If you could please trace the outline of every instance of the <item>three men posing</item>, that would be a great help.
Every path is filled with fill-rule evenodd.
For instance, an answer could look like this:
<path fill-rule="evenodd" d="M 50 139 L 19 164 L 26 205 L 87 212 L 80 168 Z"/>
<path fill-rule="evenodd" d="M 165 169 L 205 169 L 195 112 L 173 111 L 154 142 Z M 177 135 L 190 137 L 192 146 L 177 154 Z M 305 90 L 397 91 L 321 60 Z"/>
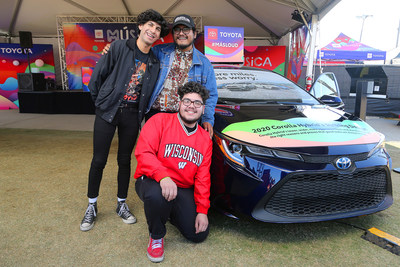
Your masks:
<path fill-rule="evenodd" d="M 118 197 L 117 212 L 125 223 L 135 223 L 136 219 L 125 203 L 129 182 L 131 154 L 144 113 L 148 112 L 146 119 L 159 112 L 173 114 L 160 114 L 149 120 L 142 130 L 135 154 L 138 160 L 138 167 L 134 177 L 138 179 L 136 189 L 138 194 L 144 202 L 147 221 L 149 226 L 150 238 L 148 249 L 148 257 L 155 262 L 162 261 L 164 256 L 163 239 L 165 232 L 165 223 L 169 217 L 186 238 L 195 242 L 203 241 L 208 236 L 208 220 L 209 194 L 210 186 L 209 169 L 211 157 L 211 137 L 213 133 L 214 111 L 218 96 L 213 68 L 207 58 L 194 47 L 193 42 L 196 35 L 193 19 L 186 15 L 179 15 L 174 19 L 173 34 L 174 44 L 159 45 L 150 50 L 151 45 L 159 38 L 165 35 L 165 21 L 160 14 L 153 10 L 148 10 L 138 15 L 139 38 L 113 42 L 107 55 L 101 58 L 95 68 L 89 85 L 96 108 L 96 115 L 94 131 L 94 152 L 89 177 L 88 193 L 89 204 L 81 224 L 81 231 L 87 231 L 93 227 L 97 212 L 97 198 L 103 170 L 106 163 L 110 146 L 116 127 L 118 127 L 119 142 L 118 147 Z M 166 149 L 175 151 L 165 161 L 160 158 Z M 201 117 L 202 124 L 206 131 L 196 124 Z M 151 169 L 154 165 L 160 166 L 157 170 Z M 160 73 L 156 81 L 159 65 Z M 156 210 L 155 206 L 165 208 Z M 178 212 L 183 207 L 184 213 Z M 178 146 L 181 154 L 177 154 Z M 174 135 L 169 134 L 174 129 Z M 159 135 L 153 136 L 156 131 Z"/>

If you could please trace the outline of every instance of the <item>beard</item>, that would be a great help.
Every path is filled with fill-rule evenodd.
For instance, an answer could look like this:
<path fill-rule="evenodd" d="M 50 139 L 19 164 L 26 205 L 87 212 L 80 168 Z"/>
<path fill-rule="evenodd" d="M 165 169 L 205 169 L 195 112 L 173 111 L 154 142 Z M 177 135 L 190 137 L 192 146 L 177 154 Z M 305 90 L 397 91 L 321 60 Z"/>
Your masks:
<path fill-rule="evenodd" d="M 191 46 L 194 47 L 194 40 L 193 38 L 192 42 L 191 42 L 188 44 L 177 44 L 177 43 L 174 39 L 174 41 L 176 45 L 180 50 L 184 50 Z"/>
<path fill-rule="evenodd" d="M 200 111 L 199 113 L 198 111 L 197 116 L 193 117 L 189 117 L 189 118 L 185 116 L 184 112 L 183 112 L 180 107 L 179 113 L 178 111 L 179 115 L 179 116 L 184 124 L 187 125 L 189 125 L 194 124 L 198 122 L 202 114 Z"/>
<path fill-rule="evenodd" d="M 184 50 L 189 47 L 192 46 L 193 43 L 189 43 L 191 44 L 183 45 L 177 45 L 177 46 L 180 50 Z"/>
<path fill-rule="evenodd" d="M 201 117 L 197 118 L 189 119 L 182 116 L 182 114 L 179 114 L 181 119 L 184 123 L 189 125 L 197 122 L 200 118 Z"/>

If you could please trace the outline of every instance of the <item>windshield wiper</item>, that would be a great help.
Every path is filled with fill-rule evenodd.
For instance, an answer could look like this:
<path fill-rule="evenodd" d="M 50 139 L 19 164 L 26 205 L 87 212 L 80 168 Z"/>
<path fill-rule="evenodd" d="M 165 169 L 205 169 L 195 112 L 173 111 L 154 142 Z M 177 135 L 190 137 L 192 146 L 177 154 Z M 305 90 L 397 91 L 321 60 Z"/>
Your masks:
<path fill-rule="evenodd" d="M 220 104 L 235 105 L 239 104 L 238 103 L 233 101 L 225 100 L 221 100 L 219 99 L 217 103 Z"/>
<path fill-rule="evenodd" d="M 276 103 L 280 104 L 291 105 L 308 105 L 312 106 L 313 105 L 317 105 L 316 103 L 312 103 L 300 102 L 291 102 L 277 101 Z"/>
<path fill-rule="evenodd" d="M 242 102 L 241 105 L 256 105 L 271 104 L 288 105 L 309 105 L 311 106 L 316 104 L 314 103 L 310 103 L 294 102 L 274 100 L 267 100 L 263 101 L 254 101 Z"/>
<path fill-rule="evenodd" d="M 241 105 L 253 105 L 268 104 L 278 104 L 278 102 L 277 101 L 267 100 L 265 101 L 254 101 L 242 102 Z"/>

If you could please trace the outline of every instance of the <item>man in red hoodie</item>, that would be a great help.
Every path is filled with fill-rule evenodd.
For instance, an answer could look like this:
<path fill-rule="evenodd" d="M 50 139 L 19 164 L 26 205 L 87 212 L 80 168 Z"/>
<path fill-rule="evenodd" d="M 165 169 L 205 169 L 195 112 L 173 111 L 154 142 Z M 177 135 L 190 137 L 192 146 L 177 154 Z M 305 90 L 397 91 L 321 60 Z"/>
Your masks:
<path fill-rule="evenodd" d="M 177 90 L 180 98 L 178 113 L 158 113 L 146 122 L 140 134 L 135 152 L 136 159 L 138 163 L 134 177 L 136 181 L 136 191 L 144 203 L 144 208 L 150 234 L 150 238 L 147 253 L 149 259 L 153 262 L 161 262 L 164 258 L 164 237 L 166 233 L 165 223 L 169 219 L 189 241 L 198 242 L 204 241 L 209 233 L 209 229 L 207 213 L 210 205 L 209 197 L 210 193 L 210 175 L 209 171 L 212 152 L 212 142 L 207 132 L 197 122 L 204 112 L 204 104 L 209 95 L 208 90 L 200 84 L 195 82 L 188 82 Z"/>

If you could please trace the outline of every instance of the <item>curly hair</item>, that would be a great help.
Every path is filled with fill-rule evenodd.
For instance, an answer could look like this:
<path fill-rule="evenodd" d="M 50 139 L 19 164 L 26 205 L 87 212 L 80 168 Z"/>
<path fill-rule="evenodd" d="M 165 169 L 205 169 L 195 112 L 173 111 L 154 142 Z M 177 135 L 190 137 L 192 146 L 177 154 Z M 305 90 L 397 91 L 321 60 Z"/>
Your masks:
<path fill-rule="evenodd" d="M 177 92 L 181 100 L 185 94 L 192 93 L 196 93 L 200 95 L 203 101 L 204 104 L 209 97 L 209 90 L 205 87 L 199 83 L 193 81 L 189 81 L 191 82 L 188 82 L 182 86 L 178 88 L 178 92 Z"/>
<path fill-rule="evenodd" d="M 160 37 L 165 37 L 169 32 L 169 26 L 167 22 L 161 14 L 156 11 L 152 9 L 149 9 L 139 14 L 137 18 L 137 25 L 142 25 L 148 22 L 149 21 L 153 21 L 159 24 L 161 27 Z M 138 28 L 138 32 L 140 35 L 140 31 Z"/>

